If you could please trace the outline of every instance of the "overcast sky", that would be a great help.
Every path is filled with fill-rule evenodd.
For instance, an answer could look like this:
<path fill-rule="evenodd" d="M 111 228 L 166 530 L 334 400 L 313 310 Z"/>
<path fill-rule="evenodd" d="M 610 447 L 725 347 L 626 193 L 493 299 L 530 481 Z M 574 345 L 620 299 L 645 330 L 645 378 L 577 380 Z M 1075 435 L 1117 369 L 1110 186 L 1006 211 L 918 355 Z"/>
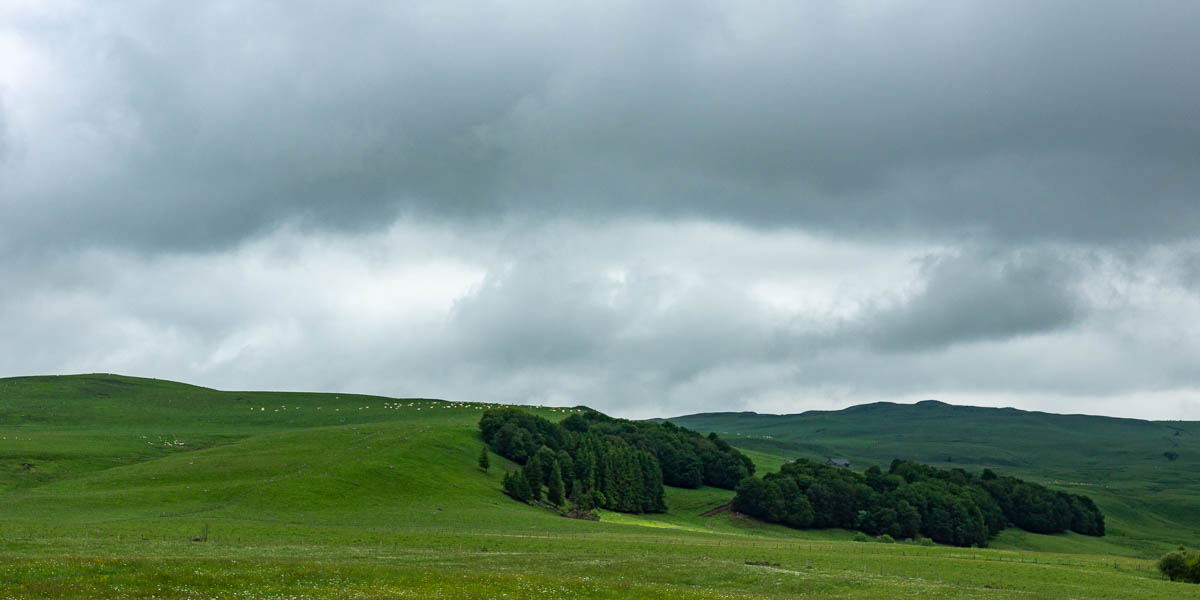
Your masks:
<path fill-rule="evenodd" d="M 521 403 L 584 404 L 628 418 L 719 410 L 787 412 L 934 398 L 953 403 L 1163 419 L 1200 417 L 1200 2 L 1152 2 L 704 2 L 59 2 L 0 0 L 0 376 L 104 371 L 171 379 L 224 389 L 315 390 Z"/>

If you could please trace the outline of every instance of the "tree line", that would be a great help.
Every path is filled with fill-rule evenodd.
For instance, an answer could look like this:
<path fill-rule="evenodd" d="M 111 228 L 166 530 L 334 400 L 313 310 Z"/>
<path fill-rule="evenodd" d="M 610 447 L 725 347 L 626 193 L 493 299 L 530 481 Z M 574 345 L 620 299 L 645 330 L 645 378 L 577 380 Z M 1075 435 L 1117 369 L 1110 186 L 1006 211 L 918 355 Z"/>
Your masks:
<path fill-rule="evenodd" d="M 543 501 L 559 506 L 567 502 L 583 511 L 598 508 L 635 513 L 666 511 L 662 485 L 697 487 L 705 484 L 732 490 L 743 479 L 753 473 L 753 462 L 714 434 L 707 437 L 669 423 L 636 422 L 612 418 L 594 411 L 576 413 L 557 423 L 511 407 L 486 411 L 479 424 L 484 441 L 498 454 L 523 465 L 522 469 L 506 474 L 504 482 L 505 492 L 521 501 Z"/>
<path fill-rule="evenodd" d="M 715 433 L 705 436 L 695 431 L 666 422 L 656 423 L 613 418 L 595 411 L 572 414 L 562 422 L 565 428 L 572 431 L 587 432 L 618 437 L 635 446 L 653 454 L 661 464 L 664 483 L 672 487 L 697 488 L 703 485 L 733 490 L 743 478 L 754 474 L 755 466 L 751 459 L 732 447 Z"/>
<path fill-rule="evenodd" d="M 770 522 L 779 522 L 795 528 L 851 528 L 872 535 L 886 534 L 898 539 L 924 536 L 943 544 L 985 547 L 989 539 L 1010 525 L 1036 533 L 1074 532 L 1096 536 L 1104 536 L 1104 517 L 1089 497 L 1050 490 L 1040 485 L 997 474 L 986 468 L 979 477 L 960 469 L 940 469 L 919 463 L 895 459 L 886 474 L 876 465 L 861 473 L 800 458 L 761 478 L 750 477 L 738 484 L 732 506 L 734 510 Z"/>

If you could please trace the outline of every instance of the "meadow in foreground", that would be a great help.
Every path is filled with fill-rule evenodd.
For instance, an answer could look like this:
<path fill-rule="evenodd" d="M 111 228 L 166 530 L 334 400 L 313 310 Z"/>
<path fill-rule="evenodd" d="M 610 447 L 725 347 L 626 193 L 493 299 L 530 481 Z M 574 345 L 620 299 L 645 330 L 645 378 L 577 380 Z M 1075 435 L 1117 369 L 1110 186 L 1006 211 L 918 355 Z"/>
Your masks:
<path fill-rule="evenodd" d="M 601 522 L 574 520 L 510 500 L 499 491 L 502 474 L 515 466 L 497 457 L 486 474 L 475 465 L 480 446 L 476 423 L 486 405 L 332 395 L 219 392 L 164 382 L 101 376 L 0 380 L 0 466 L 0 598 L 783 598 L 787 597 L 1072 598 L 1176 598 L 1195 590 L 1165 581 L 1154 571 L 1152 560 L 1087 553 L 1058 553 L 853 542 L 845 530 L 797 531 L 723 514 L 701 515 L 729 501 L 732 491 L 667 489 L 668 513 L 653 515 L 602 514 Z M 1087 547 L 1082 535 L 1043 536 L 1068 548 Z M 547 417 L 565 417 L 567 409 L 533 408 Z M 782 460 L 755 454 L 755 461 Z"/>

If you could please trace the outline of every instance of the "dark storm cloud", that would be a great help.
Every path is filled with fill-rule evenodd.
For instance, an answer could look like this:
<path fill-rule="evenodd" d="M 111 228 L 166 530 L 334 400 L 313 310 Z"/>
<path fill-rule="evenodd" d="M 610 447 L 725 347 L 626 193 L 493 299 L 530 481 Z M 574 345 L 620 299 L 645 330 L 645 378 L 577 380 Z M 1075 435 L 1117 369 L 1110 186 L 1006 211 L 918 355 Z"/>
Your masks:
<path fill-rule="evenodd" d="M 10 18 L 21 39 L 56 67 L 27 85 L 67 92 L 38 106 L 24 106 L 17 136 L 26 150 L 0 189 L 8 197 L 4 236 L 23 244 L 96 243 L 152 248 L 218 247 L 294 219 L 319 227 L 359 229 L 389 223 L 399 214 L 458 220 L 508 215 L 601 218 L 622 215 L 703 218 L 874 235 L 992 236 L 1001 239 L 1166 239 L 1189 235 L 1199 224 L 1200 156 L 1200 75 L 1190 62 L 1200 51 L 1195 3 L 1162 3 L 1148 8 L 1121 2 L 964 4 L 842 5 L 825 3 L 687 4 L 501 5 L 264 4 L 85 7 L 80 15 Z M 32 92 L 12 102 L 34 102 Z"/>
<path fill-rule="evenodd" d="M 1200 279 L 1194 235 L 1200 224 L 1200 69 L 1199 3 L 1054 2 L 894 3 L 338 3 L 0 4 L 0 370 L 0 376 L 47 372 L 120 371 L 223 387 L 313 389 L 490 400 L 580 403 L 638 416 L 743 408 L 797 410 L 897 398 L 1005 403 L 1006 394 L 1048 398 L 1087 413 L 1093 396 L 1159 415 L 1200 387 L 1196 366 Z"/>
<path fill-rule="evenodd" d="M 6 117 L 4 107 L 4 96 L 1 90 L 0 93 L 0 167 L 2 167 L 6 161 L 8 145 L 8 137 L 6 123 Z"/>
<path fill-rule="evenodd" d="M 923 269 L 924 288 L 912 298 L 895 307 L 881 310 L 871 315 L 866 325 L 870 330 L 869 339 L 879 349 L 891 352 L 937 349 L 949 345 L 987 340 L 1000 340 L 1027 335 L 1046 334 L 1074 324 L 1086 313 L 1086 306 L 1076 291 L 1079 277 L 1076 267 L 1051 251 L 1031 251 L 1016 252 L 1013 256 L 992 256 L 973 254 L 931 259 Z"/>

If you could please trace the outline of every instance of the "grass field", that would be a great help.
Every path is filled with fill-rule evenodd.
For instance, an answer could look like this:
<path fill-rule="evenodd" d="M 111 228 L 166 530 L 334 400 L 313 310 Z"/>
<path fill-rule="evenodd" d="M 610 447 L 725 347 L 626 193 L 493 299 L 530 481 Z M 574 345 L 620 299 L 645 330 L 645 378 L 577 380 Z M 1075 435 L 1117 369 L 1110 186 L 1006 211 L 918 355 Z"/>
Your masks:
<path fill-rule="evenodd" d="M 702 431 L 716 431 L 737 447 L 770 455 L 816 459 L 844 456 L 859 471 L 875 463 L 886 469 L 893 457 L 915 460 L 945 468 L 960 467 L 977 472 L 986 467 L 1059 489 L 1092 497 L 1105 513 L 1109 534 L 1101 540 L 1024 536 L 1009 530 L 993 545 L 1020 549 L 1111 553 L 1144 557 L 1158 556 L 1181 544 L 1195 546 L 1200 539 L 1200 423 L 1175 421 L 1160 422 L 1078 415 L 1061 415 L 1005 409 L 953 406 L 937 402 L 924 402 L 913 405 L 882 403 L 858 406 L 839 411 L 817 411 L 793 415 L 763 415 L 752 413 L 708 413 L 670 419 L 674 423 Z M 1176 453 L 1173 461 L 1164 454 Z"/>
<path fill-rule="evenodd" d="M 481 442 L 475 425 L 487 405 L 332 394 L 222 392 L 168 382 L 107 375 L 0 379 L 0 598 L 790 598 L 794 597 L 1061 598 L 1175 598 L 1198 589 L 1161 580 L 1146 557 L 1131 556 L 1128 546 L 1076 536 L 1040 536 L 1008 531 L 997 540 L 998 547 L 1043 547 L 1043 552 L 853 542 L 847 531 L 798 531 L 748 520 L 727 512 L 701 516 L 731 499 L 730 491 L 667 489 L 668 514 L 640 516 L 604 513 L 600 522 L 573 520 L 509 500 L 499 492 L 502 473 L 513 466 L 494 454 L 489 474 L 475 467 Z M 784 459 L 770 451 L 750 454 L 760 468 L 773 469 Z M 568 409 L 529 407 L 546 418 L 564 418 Z"/>

